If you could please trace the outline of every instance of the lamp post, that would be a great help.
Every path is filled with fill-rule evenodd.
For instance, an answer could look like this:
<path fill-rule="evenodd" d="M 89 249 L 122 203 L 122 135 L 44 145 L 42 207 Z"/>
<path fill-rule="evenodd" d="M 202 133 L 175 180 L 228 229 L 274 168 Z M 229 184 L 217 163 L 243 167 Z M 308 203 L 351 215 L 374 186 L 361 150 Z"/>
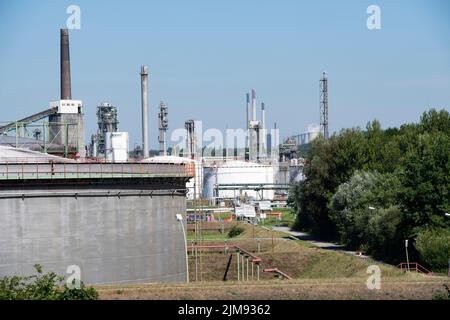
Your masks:
<path fill-rule="evenodd" d="M 409 262 L 408 249 L 408 241 L 406 238 L 405 243 L 406 256 L 407 262 L 407 269 L 409 273 L 410 270 Z"/>
<path fill-rule="evenodd" d="M 176 218 L 178 222 L 179 221 L 181 225 L 183 234 L 185 247 L 186 261 L 186 280 L 188 284 L 189 282 L 189 275 L 188 256 L 188 251 L 186 234 L 184 226 L 183 219 L 181 214 L 176 214 Z"/>
<path fill-rule="evenodd" d="M 378 215 L 378 208 L 372 206 L 368 206 L 368 209 L 372 211 L 377 213 Z"/>
<path fill-rule="evenodd" d="M 448 277 L 450 277 L 450 257 L 448 260 Z M 445 217 L 449 217 L 450 219 L 450 213 L 445 213 L 444 215 Z"/>

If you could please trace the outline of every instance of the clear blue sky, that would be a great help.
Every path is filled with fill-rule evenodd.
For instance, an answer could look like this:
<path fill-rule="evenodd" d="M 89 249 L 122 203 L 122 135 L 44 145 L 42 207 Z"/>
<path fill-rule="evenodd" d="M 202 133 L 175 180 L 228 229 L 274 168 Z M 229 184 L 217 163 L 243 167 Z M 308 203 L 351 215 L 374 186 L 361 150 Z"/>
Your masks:
<path fill-rule="evenodd" d="M 87 137 L 96 130 L 95 108 L 104 99 L 119 107 L 120 130 L 129 131 L 131 145 L 140 142 L 140 64 L 148 64 L 150 72 L 149 90 L 151 106 L 151 147 L 157 146 L 157 107 L 161 99 L 169 105 L 169 129 L 182 127 L 185 120 L 191 118 L 203 120 L 206 128 L 244 127 L 245 93 L 256 88 L 258 100 L 266 103 L 268 123 L 278 122 L 282 136 L 304 131 L 308 124 L 319 122 L 319 79 L 323 70 L 329 74 L 330 126 L 333 132 L 345 127 L 362 126 L 376 117 L 386 127 L 417 121 L 421 113 L 429 107 L 450 109 L 450 2 L 417 0 L 289 1 L 240 0 L 214 1 L 183 0 L 161 1 L 9 1 L 1 0 L 0 5 L 0 81 L 1 121 L 14 120 L 46 108 L 49 101 L 59 99 L 59 28 L 64 27 L 67 19 L 66 8 L 72 3 L 81 7 L 81 30 L 71 30 L 72 88 L 73 99 L 83 99 L 87 121 Z M 370 31 L 366 28 L 366 9 L 371 3 L 381 6 L 382 30 Z"/>

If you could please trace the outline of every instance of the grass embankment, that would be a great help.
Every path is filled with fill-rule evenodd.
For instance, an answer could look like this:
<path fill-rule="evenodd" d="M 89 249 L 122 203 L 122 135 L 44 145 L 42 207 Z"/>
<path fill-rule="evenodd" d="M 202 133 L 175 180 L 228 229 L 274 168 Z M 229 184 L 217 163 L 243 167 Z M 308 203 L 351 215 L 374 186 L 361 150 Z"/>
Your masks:
<path fill-rule="evenodd" d="M 291 208 L 276 208 L 272 213 L 274 214 L 270 215 L 268 215 L 268 219 L 266 219 L 260 224 L 263 226 L 268 226 L 266 227 L 275 226 L 280 226 L 293 227 L 293 226 L 295 222 L 295 215 Z M 276 217 L 272 216 L 276 213 L 281 213 L 281 220 Z"/>
<path fill-rule="evenodd" d="M 194 299 L 198 300 L 211 299 L 361 299 L 431 299 L 434 293 L 443 288 L 442 284 L 450 284 L 450 278 L 428 276 L 411 273 L 407 274 L 392 266 L 376 262 L 370 259 L 363 259 L 346 253 L 320 249 L 304 241 L 288 239 L 288 235 L 280 232 L 273 232 L 274 237 L 272 242 L 272 232 L 265 229 L 243 223 L 239 225 L 244 228 L 244 232 L 235 238 L 227 239 L 227 244 L 236 244 L 262 258 L 260 277 L 260 281 L 256 281 L 256 268 L 253 269 L 253 281 L 249 268 L 249 281 L 237 282 L 237 265 L 236 254 L 231 250 L 227 252 L 208 252 L 208 250 L 200 250 L 197 259 L 189 252 L 190 284 L 150 284 L 146 285 L 98 287 L 101 299 Z M 381 267 L 381 290 L 367 290 L 367 267 L 374 264 Z M 265 268 L 278 268 L 293 278 L 293 280 L 285 280 L 275 279 L 274 274 L 261 272 Z M 230 256 L 231 260 L 226 282 L 222 281 Z M 224 244 L 224 241 L 205 241 L 204 244 Z"/>
<path fill-rule="evenodd" d="M 271 237 L 272 237 L 272 234 L 267 232 L 264 228 L 270 229 L 274 226 L 288 226 L 290 227 L 294 224 L 295 216 L 290 208 L 279 208 L 274 211 L 274 213 L 281 213 L 281 220 L 276 217 L 268 215 L 268 218 L 261 222 L 259 226 L 263 228 L 253 228 L 253 226 L 243 221 L 224 222 L 223 227 L 221 222 L 205 222 L 199 223 L 199 228 L 203 229 L 197 239 L 202 239 L 205 241 L 213 241 L 215 240 L 220 241 L 229 239 L 228 234 L 229 230 L 234 226 L 242 227 L 245 228 L 245 232 L 236 238 Z M 194 228 L 194 224 L 189 224 L 188 227 L 187 238 L 189 242 L 195 239 Z M 221 213 L 214 214 L 214 218 L 217 220 L 230 218 L 234 213 L 229 212 Z M 287 237 L 288 235 L 274 231 L 274 237 Z"/>
<path fill-rule="evenodd" d="M 202 224 L 203 230 L 200 232 L 198 234 L 197 240 L 212 241 L 238 241 L 243 239 L 264 238 L 272 238 L 272 231 L 266 230 L 266 229 L 255 226 L 243 221 L 232 221 L 234 222 L 225 223 L 222 230 L 222 223 L 218 222 L 203 222 Z M 229 230 L 234 226 L 245 229 L 243 230 L 245 231 L 236 237 L 230 238 L 228 235 Z M 189 241 L 195 240 L 194 226 L 192 225 L 188 226 L 187 239 Z M 281 232 L 273 231 L 273 237 L 278 238 L 282 238 L 289 236 L 285 233 Z M 265 226 L 266 228 L 270 228 L 270 226 Z"/>
<path fill-rule="evenodd" d="M 295 279 L 328 279 L 362 277 L 367 277 L 366 271 L 368 266 L 375 264 L 379 265 L 383 276 L 401 278 L 405 276 L 400 270 L 392 266 L 376 262 L 371 259 L 363 259 L 346 253 L 320 249 L 306 242 L 299 240 L 291 240 L 287 234 L 280 232 L 274 232 L 247 224 L 240 224 L 244 232 L 236 238 L 226 239 L 226 244 L 235 244 L 262 258 L 261 271 L 266 268 L 277 268 Z M 199 249 L 197 258 L 190 252 L 189 258 L 191 279 L 200 279 L 204 281 L 217 281 L 223 278 L 229 257 L 225 252 L 212 251 L 208 249 Z M 237 261 L 234 255 L 227 276 L 227 280 L 237 280 Z M 269 280 L 274 278 L 274 274 L 260 272 L 260 279 Z M 225 240 L 212 241 L 204 240 L 204 244 L 211 245 L 215 244 L 220 245 L 225 244 Z M 256 269 L 254 269 L 254 280 L 256 277 Z M 250 275 L 251 279 L 251 270 L 249 270 Z M 197 267 L 197 273 L 194 272 Z"/>
<path fill-rule="evenodd" d="M 101 299 L 147 299 L 202 300 L 212 300 L 217 299 L 226 300 L 255 299 L 262 300 L 293 299 L 297 300 L 302 299 L 364 300 L 379 300 L 384 299 L 398 300 L 423 299 L 430 300 L 438 291 L 442 291 L 443 284 L 450 284 L 449 278 L 404 279 L 391 278 L 383 278 L 381 290 L 367 290 L 365 279 L 339 279 L 314 281 L 310 280 L 294 280 L 286 281 L 278 280 L 238 283 L 234 281 L 222 282 L 203 282 L 184 284 L 152 284 L 119 286 L 107 286 L 97 287 Z"/>

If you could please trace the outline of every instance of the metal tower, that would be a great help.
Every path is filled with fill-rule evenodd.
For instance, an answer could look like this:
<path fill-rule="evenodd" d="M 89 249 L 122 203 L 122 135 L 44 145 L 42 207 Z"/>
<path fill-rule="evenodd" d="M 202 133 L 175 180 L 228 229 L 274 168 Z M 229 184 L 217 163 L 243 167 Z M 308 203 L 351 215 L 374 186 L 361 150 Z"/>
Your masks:
<path fill-rule="evenodd" d="M 321 130 L 323 134 L 325 139 L 329 139 L 329 132 L 328 111 L 328 80 L 325 72 L 323 72 L 323 76 L 320 80 L 320 118 L 321 116 L 320 122 Z"/>
<path fill-rule="evenodd" d="M 187 157 L 191 159 L 195 159 L 196 152 L 195 135 L 195 121 L 193 120 L 187 120 L 185 123 L 185 127 L 187 134 L 187 140 L 186 151 L 183 153 L 188 156 Z"/>
<path fill-rule="evenodd" d="M 98 125 L 96 143 L 97 141 L 96 152 L 97 155 L 106 155 L 106 147 L 105 134 L 108 132 L 117 132 L 118 128 L 118 123 L 119 123 L 117 115 L 117 108 L 109 103 L 107 102 L 103 102 L 97 106 L 97 123 Z"/>
<path fill-rule="evenodd" d="M 161 156 L 165 156 L 166 154 L 167 147 L 166 146 L 166 132 L 168 129 L 168 108 L 166 104 L 162 101 L 161 101 L 159 106 L 159 110 L 160 110 L 158 115 L 159 123 L 159 155 Z"/>

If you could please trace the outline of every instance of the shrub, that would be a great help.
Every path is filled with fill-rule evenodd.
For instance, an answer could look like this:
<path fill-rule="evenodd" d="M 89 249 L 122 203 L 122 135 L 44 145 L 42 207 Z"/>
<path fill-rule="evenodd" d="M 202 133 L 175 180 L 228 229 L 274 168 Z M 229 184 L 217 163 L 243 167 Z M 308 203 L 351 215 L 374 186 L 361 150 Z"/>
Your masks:
<path fill-rule="evenodd" d="M 444 284 L 443 286 L 444 288 L 439 290 L 439 289 L 434 292 L 433 295 L 432 300 L 450 300 L 450 290 L 448 286 L 449 285 Z"/>
<path fill-rule="evenodd" d="M 450 231 L 446 229 L 426 229 L 419 233 L 416 240 L 415 246 L 418 251 L 420 255 L 422 260 L 428 264 L 434 272 L 446 272 L 448 265 L 448 261 L 450 258 Z"/>
<path fill-rule="evenodd" d="M 65 284 L 63 284 L 64 277 L 59 276 L 52 272 L 49 272 L 44 274 L 40 265 L 34 265 L 37 275 L 27 276 L 14 276 L 10 277 L 6 276 L 0 279 L 0 300 L 93 300 L 98 299 L 98 293 L 93 287 L 86 287 L 82 282 L 79 289 L 69 287 Z"/>
<path fill-rule="evenodd" d="M 380 211 L 385 207 L 389 207 L 394 201 L 397 184 L 397 178 L 390 174 L 381 174 L 375 171 L 356 171 L 347 182 L 340 184 L 336 192 L 331 198 L 329 206 L 330 218 L 336 225 L 341 238 L 340 240 L 350 248 L 354 249 L 369 248 L 370 231 L 368 227 L 370 221 L 380 215 Z M 369 210 L 370 206 L 376 206 L 377 210 Z"/>
<path fill-rule="evenodd" d="M 228 238 L 232 238 L 237 236 L 244 232 L 245 231 L 242 227 L 234 226 L 229 230 L 228 234 Z"/>
<path fill-rule="evenodd" d="M 378 213 L 372 216 L 367 226 L 368 234 L 369 253 L 370 253 L 376 258 L 382 258 L 388 261 L 398 263 L 404 256 L 404 239 L 400 229 L 402 217 L 402 211 L 396 206 L 392 206 L 386 209 L 380 209 Z"/>

